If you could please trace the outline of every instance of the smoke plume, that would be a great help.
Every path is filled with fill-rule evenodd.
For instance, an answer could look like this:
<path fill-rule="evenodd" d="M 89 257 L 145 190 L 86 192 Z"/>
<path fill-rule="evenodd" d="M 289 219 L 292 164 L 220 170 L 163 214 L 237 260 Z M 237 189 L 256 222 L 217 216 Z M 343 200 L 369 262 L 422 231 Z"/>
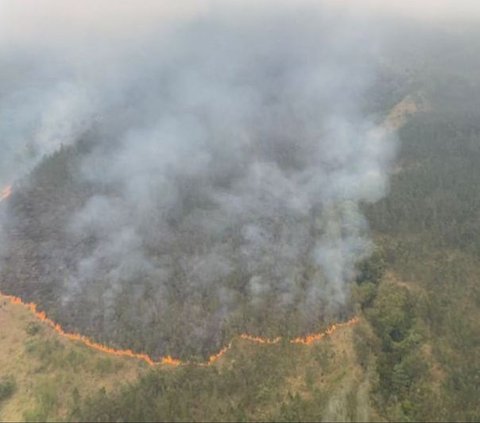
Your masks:
<path fill-rule="evenodd" d="M 135 13 L 131 21 L 119 12 L 104 26 L 105 10 L 93 19 L 82 17 L 90 25 L 60 26 L 65 33 L 62 40 L 43 22 L 27 25 L 24 35 L 12 30 L 9 34 L 17 48 L 1 43 L 1 54 L 8 64 L 1 72 L 0 129 L 3 153 L 0 162 L 3 180 L 28 171 L 63 145 L 82 146 L 70 175 L 76 185 L 88 187 L 73 208 L 59 219 L 63 242 L 45 239 L 41 242 L 50 280 L 55 278 L 64 309 L 75 313 L 78 302 L 88 303 L 101 319 L 102 330 L 112 333 L 123 312 L 134 331 L 167 321 L 170 313 L 186 326 L 176 330 L 204 345 L 217 340 L 225 324 L 254 325 L 243 316 L 269 314 L 285 317 L 294 310 L 307 326 L 340 310 L 344 306 L 356 264 L 372 250 L 367 225 L 359 204 L 378 200 L 386 193 L 388 169 L 394 154 L 394 143 L 363 111 L 365 96 L 375 79 L 377 45 L 367 22 L 325 6 L 303 3 L 294 8 L 283 2 L 259 6 L 232 4 L 228 7 L 213 2 L 210 7 L 181 9 L 168 19 L 151 4 L 152 15 Z M 156 327 L 158 338 L 151 350 L 164 352 L 170 331 Z M 34 40 L 37 27 L 48 29 L 41 41 Z"/>

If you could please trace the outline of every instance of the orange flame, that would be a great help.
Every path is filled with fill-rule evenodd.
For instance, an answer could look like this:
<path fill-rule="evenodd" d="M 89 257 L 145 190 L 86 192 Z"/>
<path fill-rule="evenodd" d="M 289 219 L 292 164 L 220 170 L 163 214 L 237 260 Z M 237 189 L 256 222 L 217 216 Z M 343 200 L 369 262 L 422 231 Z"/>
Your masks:
<path fill-rule="evenodd" d="M 164 365 L 168 365 L 176 367 L 182 364 L 183 364 L 181 360 L 177 359 L 174 358 L 169 355 L 166 356 L 161 358 L 162 359 L 158 362 L 154 362 L 151 358 L 147 356 L 150 361 L 149 364 L 151 365 L 160 364 Z"/>
<path fill-rule="evenodd" d="M 323 332 L 314 334 L 310 334 L 304 337 L 298 337 L 294 339 L 290 340 L 290 343 L 295 344 L 311 345 L 315 342 L 319 341 L 325 337 L 332 335 L 336 331 L 341 328 L 352 326 L 359 322 L 359 317 L 354 317 L 346 322 L 334 324 L 330 326 Z"/>
<path fill-rule="evenodd" d="M 186 364 L 193 364 L 168 356 L 162 357 L 159 361 L 155 361 L 148 355 L 144 353 L 136 353 L 129 349 L 123 350 L 115 349 L 93 341 L 89 338 L 80 334 L 67 332 L 58 324 L 47 317 L 45 311 L 39 311 L 35 303 L 25 303 L 18 297 L 4 294 L 0 294 L 7 298 L 12 304 L 21 305 L 29 309 L 38 319 L 51 327 L 60 335 L 70 340 L 82 343 L 92 349 L 108 354 L 120 357 L 127 357 L 142 360 L 151 366 L 158 365 L 166 365 L 175 367 Z M 322 339 L 326 336 L 332 335 L 338 329 L 355 325 L 359 322 L 359 318 L 355 317 L 346 322 L 332 325 L 323 332 L 316 334 L 311 334 L 304 337 L 300 337 L 290 340 L 290 344 L 297 344 L 310 345 Z M 280 343 L 281 337 L 271 339 L 258 337 L 247 334 L 241 334 L 240 339 L 259 344 L 270 345 Z M 228 345 L 221 349 L 218 353 L 211 355 L 205 363 L 192 363 L 201 366 L 210 366 L 217 362 L 232 346 L 232 341 Z"/>
<path fill-rule="evenodd" d="M 212 365 L 220 359 L 225 353 L 231 349 L 232 345 L 231 341 L 227 346 L 223 347 L 218 353 L 211 355 L 206 363 L 204 363 L 202 364 L 208 366 Z"/>
<path fill-rule="evenodd" d="M 87 337 L 79 334 L 65 332 L 63 328 L 58 324 L 54 322 L 46 316 L 46 313 L 38 310 L 36 304 L 32 303 L 25 303 L 18 297 L 1 294 L 9 299 L 12 304 L 17 304 L 25 306 L 27 308 L 40 320 L 53 328 L 57 333 L 66 338 L 73 341 L 78 341 L 91 348 L 105 353 L 121 357 L 127 357 L 139 359 L 144 361 L 151 366 L 156 363 L 146 354 L 136 353 L 131 350 L 120 350 L 114 349 L 93 341 Z M 162 364 L 175 364 L 173 359 L 172 362 L 164 363 L 162 360 Z"/>
<path fill-rule="evenodd" d="M 1 191 L 0 192 L 0 202 L 4 200 L 5 200 L 11 196 L 12 192 L 12 187 L 13 186 L 9 185 L 6 187 Z"/>

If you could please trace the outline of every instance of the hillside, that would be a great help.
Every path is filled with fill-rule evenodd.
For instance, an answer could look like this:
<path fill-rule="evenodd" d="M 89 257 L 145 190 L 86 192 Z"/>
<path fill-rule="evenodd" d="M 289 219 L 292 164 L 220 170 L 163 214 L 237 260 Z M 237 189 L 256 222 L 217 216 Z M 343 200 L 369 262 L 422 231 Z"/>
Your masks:
<path fill-rule="evenodd" d="M 11 396 L 2 402 L 2 420 L 32 420 L 78 418 L 85 420 L 117 419 L 115 401 L 121 401 L 120 409 L 125 412 L 124 402 L 135 392 L 147 389 L 152 380 L 160 379 L 167 389 L 173 389 L 172 397 L 163 400 L 164 407 L 158 406 L 163 419 L 234 420 L 240 416 L 233 412 L 232 400 L 245 411 L 242 417 L 251 420 L 270 420 L 315 419 L 320 415 L 327 420 L 366 420 L 379 418 L 371 405 L 370 394 L 375 363 L 368 353 L 360 355 L 357 350 L 360 336 L 375 339 L 371 327 L 363 316 L 358 324 L 350 326 L 339 325 L 338 329 L 323 337 L 314 335 L 307 345 L 291 343 L 296 339 L 280 339 L 272 343 L 247 335 L 234 338 L 228 348 L 204 363 L 183 364 L 146 373 L 149 366 L 142 358 L 126 358 L 96 350 L 64 333 L 62 329 L 55 331 L 48 322 L 43 322 L 22 304 L 12 304 L 8 297 L 3 297 L 2 322 L 9 327 L 1 344 L 10 349 L 2 355 L 9 371 L 1 375 L 3 381 L 12 381 L 14 387 Z M 400 102 L 387 117 L 385 128 L 398 130 L 417 109 L 410 96 Z M 136 404 L 127 420 L 144 419 L 152 405 L 140 407 Z M 199 388 L 199 384 L 207 399 L 191 397 Z M 217 396 L 211 410 L 203 406 L 210 401 L 213 391 Z M 247 397 L 242 390 L 245 383 L 254 387 Z M 222 394 L 227 386 L 234 387 L 226 399 Z M 18 357 L 14 366 L 9 361 L 10 353 Z M 91 401 L 108 401 L 92 408 Z M 67 377 L 73 371 L 76 378 Z M 238 378 L 247 377 L 241 383 Z M 265 372 L 272 372 L 267 378 Z M 151 398 L 156 405 L 159 401 Z"/>
<path fill-rule="evenodd" d="M 148 374 L 149 366 L 140 359 L 119 357 L 93 349 L 59 334 L 47 323 L 41 321 L 23 304 L 13 304 L 9 298 L 1 296 L 0 321 L 3 329 L 0 354 L 2 393 L 0 413 L 2 421 L 34 420 L 38 421 L 63 419 L 79 415 L 82 420 L 114 418 L 113 404 L 85 411 L 78 408 L 84 398 L 112 395 L 118 395 L 124 408 L 125 395 L 131 396 L 128 386 L 140 380 L 139 390 L 146 389 L 145 384 L 158 377 L 172 393 L 168 398 L 162 398 L 164 410 L 154 398 L 149 398 L 166 414 L 164 419 L 236 419 L 234 404 L 244 404 L 245 417 L 257 420 L 271 420 L 277 418 L 294 418 L 306 406 L 310 407 L 313 420 L 320 411 L 330 420 L 366 420 L 373 416 L 368 400 L 369 376 L 357 363 L 353 342 L 354 326 L 340 327 L 329 335 L 309 345 L 287 343 L 265 344 L 254 340 L 239 338 L 232 341 L 232 347 L 211 365 L 183 364 L 179 366 L 164 365 Z M 211 395 L 217 395 L 215 402 L 216 410 L 203 409 L 200 414 L 190 414 L 207 401 L 212 401 Z M 196 396 L 198 386 L 202 387 L 202 395 Z M 131 411 L 132 416 L 141 405 L 137 404 Z M 245 383 L 252 391 L 244 392 Z M 222 389 L 229 386 L 228 396 Z M 96 415 L 88 414 L 95 410 Z"/>
<path fill-rule="evenodd" d="M 0 295 L 0 325 L 2 329 L 0 337 L 0 380 L 2 396 L 0 404 L 0 421 L 15 421 L 28 420 L 43 421 L 54 418 L 63 419 L 80 398 L 94 393 L 101 389 L 110 392 L 120 384 L 134 380 L 146 370 L 146 365 L 137 360 L 119 358 L 101 353 L 60 336 L 48 325 L 39 320 L 32 312 L 22 305 L 13 303 L 6 297 Z"/>
<path fill-rule="evenodd" d="M 364 86 L 368 53 L 353 54 L 350 42 L 323 50 L 343 53 L 312 58 L 299 35 L 288 51 L 268 41 L 252 54 L 239 27 L 226 34 L 241 62 L 218 74 L 216 65 L 231 57 L 227 42 L 208 54 L 191 55 L 192 32 L 183 33 L 180 49 L 206 90 L 191 89 L 192 76 L 139 57 L 141 71 L 125 83 L 129 101 L 113 95 L 113 108 L 67 145 L 50 150 L 22 177 L 0 192 L 0 368 L 0 421 L 480 421 L 480 78 L 477 71 L 480 54 L 480 33 L 419 28 L 401 23 L 390 31 L 378 74 Z M 164 72 L 157 85 L 144 86 L 143 69 Z M 318 25 L 311 25 L 302 36 L 316 41 Z M 273 34 L 284 34 L 284 19 L 272 26 Z M 218 39 L 203 25 L 200 33 L 213 43 Z M 252 23 L 248 28 L 263 35 L 263 26 Z M 262 59 L 270 52 L 277 60 Z"/>

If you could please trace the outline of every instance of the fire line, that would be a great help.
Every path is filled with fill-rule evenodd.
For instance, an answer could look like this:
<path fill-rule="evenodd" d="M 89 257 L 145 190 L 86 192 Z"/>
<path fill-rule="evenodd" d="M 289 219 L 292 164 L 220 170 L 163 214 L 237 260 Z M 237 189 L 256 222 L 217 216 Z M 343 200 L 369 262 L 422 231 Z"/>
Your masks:
<path fill-rule="evenodd" d="M 50 326 L 56 332 L 60 335 L 72 341 L 77 341 L 92 349 L 108 354 L 120 357 L 126 357 L 141 360 L 151 366 L 160 365 L 167 365 L 176 367 L 181 365 L 192 364 L 203 366 L 210 366 L 217 362 L 232 346 L 232 341 L 217 353 L 210 356 L 207 361 L 203 363 L 199 363 L 181 360 L 168 355 L 156 361 L 148 355 L 144 353 L 138 353 L 128 349 L 117 349 L 98 343 L 83 335 L 76 333 L 71 333 L 67 332 L 57 323 L 48 318 L 44 311 L 39 311 L 36 304 L 31 302 L 27 303 L 17 296 L 7 295 L 0 292 L 0 294 L 9 300 L 13 305 L 21 305 L 25 307 L 39 320 Z M 288 341 L 290 344 L 311 345 L 331 335 L 339 329 L 352 326 L 358 323 L 360 319 L 358 317 L 354 317 L 348 321 L 331 325 L 323 332 L 312 334 L 302 337 L 295 338 Z M 267 345 L 277 344 L 281 341 L 281 337 L 271 339 L 254 336 L 247 334 L 240 334 L 239 338 L 256 344 Z"/>

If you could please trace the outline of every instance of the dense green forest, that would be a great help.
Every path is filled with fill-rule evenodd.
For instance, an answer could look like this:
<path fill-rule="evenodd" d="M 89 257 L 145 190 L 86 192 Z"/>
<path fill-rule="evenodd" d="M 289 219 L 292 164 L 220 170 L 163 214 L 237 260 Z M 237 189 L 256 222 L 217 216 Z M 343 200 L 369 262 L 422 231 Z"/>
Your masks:
<path fill-rule="evenodd" d="M 374 395 L 386 418 L 406 420 L 456 420 L 477 421 L 480 415 L 478 403 L 480 372 L 480 329 L 476 323 L 479 317 L 480 293 L 479 285 L 480 227 L 480 166 L 480 116 L 479 111 L 480 81 L 466 62 L 477 60 L 467 49 L 453 52 L 448 50 L 422 78 L 429 101 L 429 108 L 416 114 L 400 132 L 401 144 L 397 168 L 391 180 L 391 192 L 386 198 L 368 208 L 367 214 L 381 250 L 385 266 L 401 281 L 400 285 L 387 280 L 380 285 L 373 300 L 373 287 L 368 293 L 364 311 L 381 341 L 377 368 L 379 383 Z M 396 309 L 399 314 L 389 319 L 388 315 Z"/>

